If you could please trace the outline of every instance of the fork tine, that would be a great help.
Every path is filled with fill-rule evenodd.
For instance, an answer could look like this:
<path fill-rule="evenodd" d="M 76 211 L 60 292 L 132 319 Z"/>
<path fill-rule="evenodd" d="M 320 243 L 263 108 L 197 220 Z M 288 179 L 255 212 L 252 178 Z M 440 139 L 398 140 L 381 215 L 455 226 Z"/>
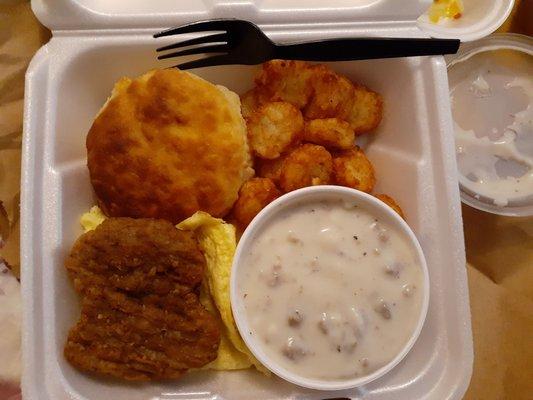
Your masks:
<path fill-rule="evenodd" d="M 157 52 L 169 50 L 198 44 L 208 43 L 227 42 L 228 38 L 227 34 L 215 34 L 211 35 L 199 37 L 172 44 L 165 46 L 156 49 Z"/>
<path fill-rule="evenodd" d="M 202 54 L 213 53 L 224 53 L 228 51 L 229 47 L 225 44 L 224 45 L 220 45 L 204 46 L 183 50 L 171 53 L 158 56 L 158 59 L 161 60 L 176 57 L 188 55 Z"/>
<path fill-rule="evenodd" d="M 220 65 L 228 65 L 233 63 L 231 59 L 226 55 L 219 55 L 217 56 L 213 56 L 196 60 L 175 65 L 176 66 L 172 66 L 181 70 L 185 70 L 189 69 L 206 67 Z"/>
<path fill-rule="evenodd" d="M 153 35 L 154 38 L 169 36 L 185 33 L 190 33 L 206 31 L 226 31 L 236 19 L 218 19 L 214 20 L 199 21 L 195 22 L 175 28 L 168 29 L 160 32 Z"/>

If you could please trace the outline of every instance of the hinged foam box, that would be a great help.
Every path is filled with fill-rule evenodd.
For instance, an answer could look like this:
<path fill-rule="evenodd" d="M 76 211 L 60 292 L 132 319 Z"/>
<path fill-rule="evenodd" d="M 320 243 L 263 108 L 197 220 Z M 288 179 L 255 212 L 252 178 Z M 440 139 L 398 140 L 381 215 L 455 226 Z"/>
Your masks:
<path fill-rule="evenodd" d="M 252 370 L 242 371 L 189 373 L 178 381 L 131 384 L 97 378 L 77 371 L 63 358 L 63 347 L 69 327 L 76 321 L 79 311 L 78 301 L 64 268 L 64 260 L 76 238 L 82 234 L 78 217 L 95 203 L 86 165 L 85 137 L 95 115 L 110 93 L 115 81 L 124 76 L 137 76 L 152 68 L 171 66 L 173 61 L 156 61 L 155 49 L 176 39 L 154 40 L 151 35 L 161 29 L 196 20 L 219 17 L 236 17 L 257 22 L 273 40 L 283 42 L 338 37 L 371 36 L 424 37 L 415 20 L 429 5 L 430 0 L 205 0 L 201 1 L 151 0 L 108 1 L 104 0 L 32 0 L 32 6 L 37 16 L 53 33 L 52 39 L 36 54 L 27 72 L 24 127 L 22 194 L 22 285 L 24 306 L 23 356 L 24 372 L 22 385 L 24 400 L 54 400 L 227 399 L 320 399 L 342 397 L 373 400 L 460 399 L 466 390 L 471 375 L 473 354 L 460 203 L 445 61 L 441 56 L 330 63 L 333 69 L 381 93 L 385 102 L 384 118 L 376 133 L 369 137 L 366 150 L 377 171 L 377 191 L 392 194 L 402 206 L 426 256 L 430 275 L 431 295 L 428 315 L 420 337 L 406 358 L 388 374 L 368 385 L 343 392 L 322 392 L 300 388 L 274 377 L 268 378 Z M 197 75 L 241 93 L 252 86 L 252 76 L 257 67 L 225 66 L 193 70 Z"/>

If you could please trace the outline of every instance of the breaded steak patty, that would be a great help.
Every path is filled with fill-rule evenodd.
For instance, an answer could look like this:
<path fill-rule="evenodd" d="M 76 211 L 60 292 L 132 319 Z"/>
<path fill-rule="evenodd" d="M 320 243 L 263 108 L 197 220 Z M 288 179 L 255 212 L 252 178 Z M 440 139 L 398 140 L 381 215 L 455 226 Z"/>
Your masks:
<path fill-rule="evenodd" d="M 82 235 L 73 247 L 65 265 L 76 291 L 81 295 L 81 317 L 75 326 L 70 330 L 64 352 L 66 359 L 78 369 L 129 380 L 144 380 L 177 378 L 189 369 L 203 366 L 216 358 L 220 337 L 219 328 L 215 319 L 199 302 L 198 291 L 202 280 L 205 261 L 191 232 L 178 231 L 169 221 L 149 219 L 109 218 L 94 230 Z"/>
<path fill-rule="evenodd" d="M 133 80 L 124 78 L 116 84 L 112 95 L 96 118 L 87 136 L 88 166 L 91 180 L 101 208 L 109 216 L 119 216 L 139 218 L 161 218 L 177 223 L 199 210 L 205 211 L 216 217 L 224 216 L 231 208 L 236 199 L 240 187 L 251 175 L 251 162 L 246 139 L 246 126 L 240 111 L 240 101 L 237 95 L 223 87 L 214 85 L 192 74 L 174 69 L 152 71 Z"/>

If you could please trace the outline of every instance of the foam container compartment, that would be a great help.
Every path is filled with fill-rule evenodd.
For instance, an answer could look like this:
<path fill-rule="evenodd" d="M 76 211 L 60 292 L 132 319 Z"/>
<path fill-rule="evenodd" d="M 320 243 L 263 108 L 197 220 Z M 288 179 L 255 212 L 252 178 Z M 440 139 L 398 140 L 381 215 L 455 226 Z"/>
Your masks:
<path fill-rule="evenodd" d="M 78 318 L 79 303 L 62 264 L 76 238 L 82 233 L 78 217 L 95 203 L 86 166 L 85 137 L 95 115 L 110 93 L 115 81 L 124 76 L 136 76 L 152 68 L 173 65 L 155 60 L 155 47 L 171 42 L 173 38 L 155 41 L 151 36 L 158 29 L 198 19 L 231 15 L 259 22 L 267 34 L 277 41 L 301 40 L 341 36 L 425 36 L 416 27 L 416 19 L 428 5 L 428 1 L 403 3 L 396 0 L 351 0 L 322 1 L 270 0 L 181 2 L 165 0 L 147 2 L 138 0 L 120 3 L 97 0 L 33 0 L 32 5 L 40 20 L 53 30 L 52 40 L 37 52 L 27 71 L 24 126 L 22 193 L 22 233 L 21 237 L 23 310 L 23 395 L 25 400 L 49 400 L 232 399 L 280 399 L 295 400 L 343 397 L 374 400 L 461 399 L 471 376 L 473 355 L 460 202 L 445 61 L 442 57 L 426 57 L 331 63 L 333 69 L 380 92 L 385 100 L 384 119 L 375 135 L 371 135 L 367 145 L 367 152 L 377 171 L 378 191 L 392 194 L 403 207 L 425 253 L 430 275 L 431 296 L 427 318 L 419 339 L 405 359 L 389 373 L 371 384 L 348 391 L 322 392 L 300 388 L 273 377 L 267 378 L 254 371 L 189 373 L 178 381 L 131 384 L 97 378 L 80 372 L 70 366 L 63 357 L 63 346 L 68 330 Z M 194 70 L 198 75 L 240 93 L 252 86 L 252 76 L 257 67 L 227 66 Z"/>

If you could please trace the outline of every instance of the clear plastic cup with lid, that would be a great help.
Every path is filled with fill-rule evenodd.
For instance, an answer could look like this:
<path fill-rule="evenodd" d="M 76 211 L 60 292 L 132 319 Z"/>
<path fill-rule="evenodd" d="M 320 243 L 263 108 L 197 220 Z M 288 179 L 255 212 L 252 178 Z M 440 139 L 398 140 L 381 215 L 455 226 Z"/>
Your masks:
<path fill-rule="evenodd" d="M 462 202 L 483 211 L 510 216 L 532 216 L 533 210 L 533 38 L 515 34 L 495 34 L 481 40 L 463 44 L 457 54 L 447 58 L 448 73 L 455 138 L 459 182 Z"/>

